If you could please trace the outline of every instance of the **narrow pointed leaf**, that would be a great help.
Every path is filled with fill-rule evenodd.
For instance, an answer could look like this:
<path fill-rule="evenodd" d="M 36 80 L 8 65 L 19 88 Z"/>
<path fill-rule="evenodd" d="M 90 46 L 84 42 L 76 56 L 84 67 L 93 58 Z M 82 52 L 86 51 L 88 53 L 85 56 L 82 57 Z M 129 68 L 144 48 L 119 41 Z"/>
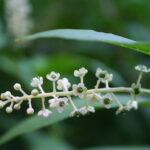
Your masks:
<path fill-rule="evenodd" d="M 126 38 L 116 35 L 111 33 L 97 32 L 93 30 L 89 30 L 71 29 L 59 29 L 55 30 L 52 30 L 41 32 L 31 35 L 23 37 L 24 38 L 17 39 L 17 41 L 32 40 L 38 39 L 41 38 L 60 38 L 70 40 L 88 41 L 102 42 L 111 44 L 116 45 L 123 47 L 129 48 L 143 53 L 148 54 L 150 55 L 150 42 L 142 42 L 136 41 Z"/>
<path fill-rule="evenodd" d="M 46 118 L 37 116 L 30 117 L 18 124 L 14 127 L 12 128 L 3 135 L 0 139 L 0 145 L 1 145 L 9 141 L 14 138 L 23 134 L 28 133 L 30 132 L 41 128 L 55 123 L 63 120 L 69 117 L 72 110 L 71 106 L 69 105 L 64 111 L 64 112 L 60 114 L 61 113 L 56 112 L 56 110 L 53 111 L 53 114 Z M 122 103 L 125 104 L 127 102 L 128 98 L 128 96 L 126 95 L 120 95 L 118 96 Z M 78 108 L 82 107 L 85 103 L 85 101 L 84 100 L 76 99 L 75 101 Z M 139 103 L 146 104 L 143 106 L 150 106 L 150 101 L 145 101 L 143 97 L 142 97 L 138 100 L 142 101 Z M 98 102 L 91 104 L 97 108 L 101 108 L 99 102 Z M 113 104 L 112 107 L 116 107 L 116 104 Z"/>

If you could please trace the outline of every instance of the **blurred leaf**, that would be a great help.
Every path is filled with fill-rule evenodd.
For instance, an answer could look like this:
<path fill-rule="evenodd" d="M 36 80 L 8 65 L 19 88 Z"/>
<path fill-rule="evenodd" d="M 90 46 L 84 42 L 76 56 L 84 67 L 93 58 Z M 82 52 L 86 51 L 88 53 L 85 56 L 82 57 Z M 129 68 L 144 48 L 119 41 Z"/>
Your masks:
<path fill-rule="evenodd" d="M 18 67 L 17 60 L 10 58 L 12 57 L 1 55 L 0 58 L 0 62 L 1 66 L 0 64 L 0 70 L 4 71 L 5 73 L 10 74 L 15 77 L 18 77 L 18 73 L 20 72 L 14 70 L 18 70 Z"/>
<path fill-rule="evenodd" d="M 70 70 L 73 74 L 73 70 L 82 67 L 86 67 L 87 69 L 95 74 L 96 69 L 99 67 L 103 69 L 107 70 L 112 73 L 113 73 L 114 77 L 114 80 L 112 81 L 113 85 L 117 85 L 116 86 L 123 84 L 121 85 L 126 85 L 126 82 L 120 74 L 121 73 L 119 73 L 113 69 L 111 69 L 111 68 L 100 61 L 95 59 L 93 59 L 89 57 L 78 55 L 73 54 L 69 54 L 65 53 L 66 54 L 59 54 L 52 56 L 44 56 L 46 55 L 41 56 L 37 55 L 31 59 L 32 61 L 27 60 L 29 61 L 27 62 L 31 62 L 29 66 L 32 66 L 32 69 L 34 73 L 38 75 L 40 74 L 42 75 L 47 73 L 50 71 L 54 70 L 62 73 L 66 72 L 70 72 Z M 63 68 L 62 66 L 63 63 Z M 67 60 L 69 61 L 66 61 Z"/>
<path fill-rule="evenodd" d="M 149 146 L 111 146 L 107 147 L 102 147 L 92 148 L 82 149 L 85 150 L 149 150 L 150 148 Z"/>
<path fill-rule="evenodd" d="M 30 117 L 9 130 L 5 135 L 0 138 L 0 145 L 1 145 L 20 135 L 30 132 L 43 127 L 50 125 L 59 121 L 61 121 L 69 117 L 69 115 L 72 110 L 72 108 L 70 104 L 64 111 L 62 114 L 58 113 L 54 108 L 53 114 L 46 118 L 37 116 Z M 84 105 L 85 101 L 83 100 L 75 99 L 75 102 L 78 108 L 82 107 Z M 124 105 L 126 102 L 127 99 L 128 101 L 128 96 L 126 95 L 118 95 L 118 97 Z M 101 107 L 99 103 L 100 102 L 96 102 L 91 105 L 95 106 L 97 108 L 101 108 Z M 143 97 L 140 97 L 139 101 L 146 102 L 146 103 L 150 103 L 150 101 L 147 101 L 143 100 Z M 116 106 L 115 102 L 112 106 L 112 107 L 116 107 Z"/>
<path fill-rule="evenodd" d="M 69 29 L 60 29 L 56 30 L 51 30 L 34 34 L 32 35 L 26 36 L 22 38 L 18 39 L 18 41 L 21 40 L 33 40 L 41 38 L 60 38 L 73 40 L 88 41 L 96 41 L 103 42 L 120 46 L 133 49 L 134 50 L 138 50 L 136 51 L 142 52 L 146 54 L 150 54 L 150 48 L 149 50 L 150 44 L 150 42 L 139 42 L 132 40 L 116 35 L 110 33 L 98 32 L 91 30 L 87 30 Z"/>
<path fill-rule="evenodd" d="M 114 78 L 113 79 L 113 83 L 112 81 L 113 85 L 119 86 L 117 85 L 123 84 L 121 85 L 126 85 L 126 81 L 125 80 L 121 75 L 120 73 L 111 68 L 100 61 L 98 60 L 89 58 L 88 61 L 90 68 L 94 73 L 98 67 L 104 69 L 113 74 Z"/>
<path fill-rule="evenodd" d="M 23 86 L 29 87 L 29 86 L 28 82 L 29 83 L 33 76 L 32 70 L 32 66 L 30 62 L 32 60 L 28 59 L 24 59 L 26 58 L 19 59 L 18 57 L 18 59 L 5 55 L 1 55 L 0 58 L 0 70 L 1 70 L 9 75 L 10 75 L 17 78 L 18 79 L 25 85 Z"/>
<path fill-rule="evenodd" d="M 55 150 L 72 150 L 73 148 L 66 142 L 62 139 L 58 137 L 53 135 L 49 136 L 47 134 L 39 133 L 41 132 L 36 132 L 34 133 L 33 133 L 29 135 L 25 136 L 26 140 L 27 138 L 28 145 L 27 143 L 28 147 L 28 150 L 46 150 L 50 149 Z"/>
<path fill-rule="evenodd" d="M 4 47 L 7 43 L 7 39 L 6 36 L 3 31 L 1 20 L 0 21 L 0 48 Z"/>

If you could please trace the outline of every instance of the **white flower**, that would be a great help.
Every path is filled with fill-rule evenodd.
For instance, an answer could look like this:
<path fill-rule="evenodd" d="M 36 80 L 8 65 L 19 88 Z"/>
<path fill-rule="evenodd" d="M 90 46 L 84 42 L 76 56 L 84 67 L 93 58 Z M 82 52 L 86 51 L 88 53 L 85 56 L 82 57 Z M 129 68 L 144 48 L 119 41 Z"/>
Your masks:
<path fill-rule="evenodd" d="M 97 68 L 96 73 L 96 77 L 99 79 L 104 83 L 107 81 L 109 82 L 112 81 L 113 75 L 108 73 L 108 72 L 99 68 Z"/>
<path fill-rule="evenodd" d="M 101 76 L 103 72 L 104 71 L 100 68 L 97 68 L 96 73 L 97 74 L 95 74 L 97 78 L 101 78 Z M 104 75 L 102 77 L 106 75 L 104 73 Z"/>
<path fill-rule="evenodd" d="M 82 75 L 82 77 L 86 75 L 88 72 L 88 70 L 83 67 L 78 70 L 75 70 L 74 72 L 74 76 L 77 77 L 81 77 Z"/>
<path fill-rule="evenodd" d="M 64 91 L 68 90 L 68 89 L 71 85 L 67 78 L 62 78 L 64 79 L 59 79 L 57 82 L 57 86 L 58 90 L 64 90 Z"/>
<path fill-rule="evenodd" d="M 48 101 L 50 105 L 48 106 L 52 108 L 57 107 L 58 103 L 58 98 L 55 98 L 51 99 Z"/>
<path fill-rule="evenodd" d="M 45 110 L 41 110 L 38 112 L 38 116 L 48 117 L 51 113 L 52 115 L 52 111 L 51 111 L 47 109 L 43 109 Z"/>
<path fill-rule="evenodd" d="M 102 97 L 101 101 L 103 106 L 108 109 L 110 109 L 111 108 L 112 98 L 110 95 L 111 94 L 106 94 L 106 95 Z"/>
<path fill-rule="evenodd" d="M 128 111 L 132 109 L 133 108 L 134 109 L 138 109 L 138 102 L 135 100 L 129 100 L 127 104 L 126 105 L 126 110 L 128 110 Z"/>
<path fill-rule="evenodd" d="M 29 0 L 6 0 L 4 1 L 5 7 L 5 13 L 7 25 L 8 31 L 14 38 L 19 37 L 21 37 L 29 34 L 32 28 L 33 24 L 33 22 L 30 17 L 31 9 L 32 11 L 31 5 Z"/>
<path fill-rule="evenodd" d="M 136 95 L 140 94 L 141 90 L 141 84 L 140 83 L 138 84 L 133 83 L 131 86 L 131 88 L 132 88 L 135 95 Z"/>
<path fill-rule="evenodd" d="M 113 77 L 113 74 L 106 73 L 104 78 L 101 78 L 101 80 L 104 84 L 106 81 L 108 82 L 112 81 Z"/>
<path fill-rule="evenodd" d="M 101 81 L 104 82 L 108 81 L 108 82 L 112 81 L 113 77 L 113 74 L 107 74 L 105 79 Z"/>
<path fill-rule="evenodd" d="M 46 76 L 48 80 L 53 81 L 57 81 L 59 79 L 60 75 L 60 74 L 53 71 L 49 74 L 46 75 L 48 76 Z"/>
<path fill-rule="evenodd" d="M 38 86 L 43 84 L 43 78 L 41 77 L 36 77 L 34 78 L 33 78 L 31 82 L 31 86 L 36 87 L 40 87 Z"/>
<path fill-rule="evenodd" d="M 82 115 L 86 115 L 86 114 L 91 112 L 94 113 L 95 112 L 95 108 L 92 106 L 85 106 L 79 109 L 79 110 Z"/>
<path fill-rule="evenodd" d="M 98 99 L 105 108 L 110 109 L 111 108 L 112 98 L 110 94 L 105 94 L 107 95 L 102 96 L 98 94 L 94 93 L 96 99 Z"/>
<path fill-rule="evenodd" d="M 150 72 L 150 68 L 149 70 L 145 65 L 137 65 L 135 68 L 135 70 L 137 70 L 141 72 L 147 72 L 145 73 Z"/>
<path fill-rule="evenodd" d="M 67 101 L 68 103 L 68 99 L 66 98 L 59 98 L 55 97 L 55 98 L 49 100 L 50 106 L 52 108 L 57 108 L 58 112 L 60 113 L 64 110 L 64 106 L 67 106 L 68 105 Z"/>
<path fill-rule="evenodd" d="M 75 84 L 72 86 L 74 93 L 75 96 L 79 96 L 80 98 L 84 98 L 86 95 L 87 88 L 85 87 L 83 83 L 82 83 L 77 84 L 79 85 Z"/>

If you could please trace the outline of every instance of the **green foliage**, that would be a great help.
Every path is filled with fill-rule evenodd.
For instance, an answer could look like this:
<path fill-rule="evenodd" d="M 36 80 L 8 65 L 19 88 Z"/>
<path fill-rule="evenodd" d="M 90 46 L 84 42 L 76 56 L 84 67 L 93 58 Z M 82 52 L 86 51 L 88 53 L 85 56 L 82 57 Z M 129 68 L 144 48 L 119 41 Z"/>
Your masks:
<path fill-rule="evenodd" d="M 87 86 L 91 87 L 95 84 L 94 71 L 98 66 L 113 73 L 115 77 L 111 86 L 130 86 L 130 83 L 138 76 L 132 70 L 135 65 L 140 64 L 150 65 L 149 55 L 144 55 L 150 53 L 149 49 L 150 33 L 150 0 L 61 0 L 63 1 L 55 0 L 31 0 L 31 7 L 33 7 L 31 18 L 34 23 L 34 27 L 31 33 L 50 30 L 50 32 L 54 29 L 84 29 L 91 29 L 97 31 L 102 31 L 106 33 L 111 33 L 122 36 L 116 38 L 124 42 L 127 40 L 122 37 L 127 37 L 136 41 L 131 40 L 134 44 L 117 42 L 113 39 L 99 42 L 95 42 L 97 38 L 91 42 L 86 39 L 81 42 L 70 40 L 66 42 L 63 36 L 61 40 L 57 39 L 52 35 L 52 39 L 41 39 L 30 43 L 16 42 L 12 39 L 7 27 L 4 4 L 5 0 L 0 0 L 0 91 L 1 93 L 7 90 L 12 90 L 12 87 L 15 82 L 21 82 L 26 91 L 30 91 L 29 83 L 33 76 L 43 76 L 51 71 L 56 71 L 60 72 L 62 76 L 68 77 L 73 84 L 78 81 L 71 76 L 73 70 L 85 66 L 89 71 L 89 77 L 86 78 Z M 140 106 L 145 106 L 139 108 L 138 111 L 116 116 L 113 112 L 102 109 L 94 114 L 81 118 L 66 119 L 69 113 L 65 117 L 55 113 L 56 119 L 50 118 L 39 123 L 42 118 L 33 117 L 26 119 L 25 111 L 15 112 L 11 115 L 7 115 L 2 111 L 0 111 L 0 133 L 2 142 L 6 143 L 0 147 L 0 149 L 5 150 L 19 149 L 26 150 L 45 150 L 49 149 L 56 150 L 60 148 L 69 149 L 67 145 L 68 143 L 77 149 L 97 149 L 103 150 L 114 149 L 127 149 L 146 150 L 150 148 L 142 145 L 150 145 L 150 132 L 149 128 L 150 124 L 150 104 L 148 100 L 144 102 L 140 102 Z M 149 76 L 144 76 L 142 83 L 146 88 L 150 88 L 149 81 Z M 35 109 L 39 108 L 39 104 L 37 100 L 34 104 Z M 50 85 L 48 84 L 43 88 L 48 92 Z M 60 122 L 53 125 L 49 122 L 54 120 Z M 30 132 L 40 127 L 45 129 L 32 132 Z M 12 141 L 9 140 L 20 135 L 22 136 Z M 134 49 L 137 51 L 131 51 L 123 47 Z M 58 121 L 57 119 L 62 119 L 65 121 Z M 31 130 L 28 126 L 32 125 Z M 146 41 L 144 42 L 135 42 L 137 41 Z M 116 39 L 115 35 L 112 35 Z M 57 135 L 59 138 L 55 138 Z M 23 133 L 28 133 L 27 135 Z"/>
<path fill-rule="evenodd" d="M 146 54 L 150 54 L 150 48 L 149 50 L 150 44 L 150 43 L 139 42 L 132 40 L 116 35 L 110 33 L 98 32 L 91 30 L 87 30 L 69 29 L 60 29 L 56 30 L 52 30 L 38 33 L 24 37 L 20 39 L 17 40 L 32 40 L 40 38 L 60 38 L 72 40 L 86 41 L 90 41 L 103 42 L 120 46 L 132 49 Z"/>
<path fill-rule="evenodd" d="M 130 146 L 132 147 L 126 146 L 116 146 L 118 147 L 114 146 L 110 146 L 112 147 L 103 147 L 91 148 L 83 149 L 86 150 L 149 150 L 150 147 L 148 146 L 141 146 L 143 147 L 139 146 Z"/>
<path fill-rule="evenodd" d="M 64 111 L 64 112 L 60 114 L 55 109 L 52 115 L 47 118 L 36 116 L 31 117 L 23 121 L 9 130 L 5 135 L 0 138 L 0 145 L 5 143 L 16 137 L 21 135 L 38 129 L 46 126 L 51 125 L 59 121 L 61 121 L 69 117 L 70 112 L 72 111 L 72 107 L 69 105 Z M 78 107 L 79 108 L 83 106 L 85 102 L 84 100 L 79 99 L 75 99 L 76 104 Z M 125 104 L 128 97 L 127 95 L 118 95 L 119 99 L 121 100 L 122 104 Z M 148 100 L 143 100 L 142 96 L 141 98 L 140 96 L 139 101 L 146 106 L 150 106 L 150 101 Z M 99 105 L 101 104 L 97 102 L 95 103 L 92 104 L 92 105 L 98 108 L 102 108 L 103 107 Z M 113 105 L 114 109 L 116 106 L 115 102 Z"/>

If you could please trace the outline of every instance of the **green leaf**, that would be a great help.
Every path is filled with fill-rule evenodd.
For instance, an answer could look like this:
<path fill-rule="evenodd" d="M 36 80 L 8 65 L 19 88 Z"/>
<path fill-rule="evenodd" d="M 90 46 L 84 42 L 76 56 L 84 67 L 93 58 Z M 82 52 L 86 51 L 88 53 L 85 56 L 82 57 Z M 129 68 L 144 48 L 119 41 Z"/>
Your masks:
<path fill-rule="evenodd" d="M 113 85 L 118 86 L 122 84 L 122 85 L 126 85 L 126 82 L 120 74 L 116 71 L 100 61 L 95 59 L 89 58 L 91 57 L 77 55 L 73 54 L 57 54 L 52 57 L 50 56 L 46 56 L 36 55 L 30 59 L 28 59 L 28 66 L 32 66 L 32 69 L 34 73 L 40 74 L 44 75 L 45 74 L 50 70 L 56 70 L 60 72 L 71 72 L 72 70 L 72 68 L 79 68 L 83 66 L 89 70 L 90 71 L 94 73 L 95 73 L 96 69 L 99 67 L 108 71 L 114 75 L 114 80 L 112 81 Z M 63 63 L 63 67 L 60 67 L 62 63 Z M 64 60 L 69 60 L 69 64 L 68 61 L 64 62 L 66 61 Z M 29 63 L 30 61 L 30 65 Z"/>
<path fill-rule="evenodd" d="M 20 135 L 31 132 L 32 131 L 36 130 L 41 128 L 55 123 L 59 121 L 61 121 L 69 117 L 70 113 L 72 110 L 71 106 L 69 105 L 64 111 L 62 114 L 58 113 L 54 108 L 53 114 L 46 118 L 37 116 L 30 117 L 20 123 L 12 128 L 7 132 L 0 138 L 0 145 L 1 145 Z M 125 104 L 127 102 L 128 98 L 128 96 L 126 95 L 118 95 L 118 97 L 122 103 L 123 104 Z M 83 100 L 76 99 L 75 102 L 78 108 L 82 107 L 85 103 L 85 101 Z M 144 98 L 142 97 L 138 100 L 142 101 L 142 103 L 146 102 L 147 106 L 148 105 L 150 104 L 150 101 L 146 101 L 142 99 Z M 98 102 L 91 104 L 97 108 L 100 108 L 100 106 L 99 102 Z M 112 107 L 116 107 L 116 104 L 113 104 Z"/>
<path fill-rule="evenodd" d="M 41 38 L 61 38 L 71 40 L 88 41 L 94 41 L 107 43 L 120 46 L 123 47 L 129 48 L 146 54 L 150 54 L 150 42 L 140 42 L 129 39 L 116 35 L 110 33 L 98 32 L 92 30 L 88 30 L 70 29 L 58 29 L 56 30 L 51 30 L 43 32 L 41 32 L 31 35 L 23 37 L 24 38 L 17 39 L 17 41 L 29 40 L 33 40 Z"/>
<path fill-rule="evenodd" d="M 85 150 L 149 150 L 150 148 L 149 146 L 108 146 L 106 147 L 102 147 L 92 148 L 82 149 Z"/>
<path fill-rule="evenodd" d="M 6 47 L 7 41 L 8 43 L 6 35 L 3 31 L 5 30 L 2 28 L 2 20 L 0 18 L 0 48 L 3 48 L 5 45 Z"/>
<path fill-rule="evenodd" d="M 74 148 L 68 143 L 63 139 L 59 137 L 54 134 L 51 133 L 49 137 L 46 132 L 45 134 L 40 132 L 34 132 L 34 133 L 24 136 L 25 140 L 26 138 L 27 144 L 27 149 L 30 150 L 45 150 L 49 149 L 56 150 L 74 150 Z"/>

